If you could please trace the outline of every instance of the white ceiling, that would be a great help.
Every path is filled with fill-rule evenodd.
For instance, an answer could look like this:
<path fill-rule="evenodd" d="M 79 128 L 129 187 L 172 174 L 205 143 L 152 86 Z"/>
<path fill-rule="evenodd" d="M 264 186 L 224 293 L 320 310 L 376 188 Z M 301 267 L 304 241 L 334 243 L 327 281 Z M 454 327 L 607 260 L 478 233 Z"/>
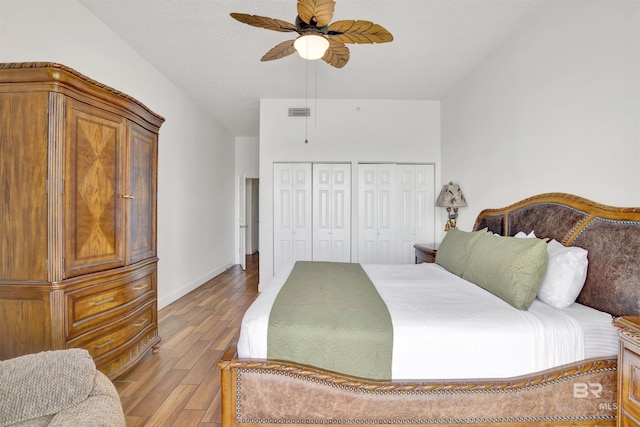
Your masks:
<path fill-rule="evenodd" d="M 365 19 L 382 25 L 395 36 L 392 43 L 368 45 L 350 45 L 351 59 L 343 69 L 336 69 L 321 61 L 306 61 L 295 55 L 271 62 L 260 62 L 261 56 L 278 43 L 295 38 L 296 33 L 282 33 L 249 26 L 236 21 L 229 16 L 230 11 L 264 16 L 295 22 L 297 0 L 80 0 L 80 2 L 167 77 L 193 98 L 235 136 L 259 136 L 259 98 L 306 98 L 411 99 L 438 100 L 527 17 L 531 11 L 547 0 L 336 0 L 334 20 Z"/>

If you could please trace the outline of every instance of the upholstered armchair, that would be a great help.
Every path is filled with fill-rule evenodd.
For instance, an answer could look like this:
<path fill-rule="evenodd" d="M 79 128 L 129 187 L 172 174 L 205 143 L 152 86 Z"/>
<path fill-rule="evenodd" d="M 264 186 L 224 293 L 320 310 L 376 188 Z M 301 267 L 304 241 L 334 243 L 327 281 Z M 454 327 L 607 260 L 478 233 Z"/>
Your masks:
<path fill-rule="evenodd" d="M 86 350 L 78 349 L 70 349 L 31 354 L 0 362 L 0 427 L 11 426 L 29 427 L 52 426 L 109 426 L 125 426 L 125 420 L 119 396 L 112 382 L 103 374 L 97 370 L 92 358 Z"/>

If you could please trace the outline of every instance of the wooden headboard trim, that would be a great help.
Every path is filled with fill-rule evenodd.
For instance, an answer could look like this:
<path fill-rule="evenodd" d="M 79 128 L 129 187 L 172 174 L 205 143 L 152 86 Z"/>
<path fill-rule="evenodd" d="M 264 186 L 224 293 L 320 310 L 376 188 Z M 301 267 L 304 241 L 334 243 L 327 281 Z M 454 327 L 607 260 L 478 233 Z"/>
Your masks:
<path fill-rule="evenodd" d="M 582 221 L 576 224 L 569 234 L 568 238 L 561 242 L 566 246 L 571 246 L 571 242 L 580 234 L 595 217 L 594 215 L 590 215 Z"/>

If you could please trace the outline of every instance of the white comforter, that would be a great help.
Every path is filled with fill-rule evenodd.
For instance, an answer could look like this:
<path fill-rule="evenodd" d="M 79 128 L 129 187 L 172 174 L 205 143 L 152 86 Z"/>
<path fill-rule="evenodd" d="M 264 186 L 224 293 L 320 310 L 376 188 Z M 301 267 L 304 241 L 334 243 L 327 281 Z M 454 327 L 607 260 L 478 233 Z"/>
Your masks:
<path fill-rule="evenodd" d="M 554 308 L 536 299 L 528 311 L 518 310 L 481 288 L 450 273 L 438 265 L 425 263 L 414 265 L 362 265 L 385 302 L 391 315 L 394 331 L 392 374 L 394 380 L 411 379 L 503 378 L 535 372 L 591 357 L 613 357 L 617 351 L 617 337 L 610 315 L 576 304 L 564 310 Z M 272 305 L 293 265 L 277 274 L 247 311 L 243 319 L 237 354 L 242 358 L 266 358 L 268 321 Z M 585 330 L 588 336 L 595 335 L 597 342 L 585 346 Z"/>

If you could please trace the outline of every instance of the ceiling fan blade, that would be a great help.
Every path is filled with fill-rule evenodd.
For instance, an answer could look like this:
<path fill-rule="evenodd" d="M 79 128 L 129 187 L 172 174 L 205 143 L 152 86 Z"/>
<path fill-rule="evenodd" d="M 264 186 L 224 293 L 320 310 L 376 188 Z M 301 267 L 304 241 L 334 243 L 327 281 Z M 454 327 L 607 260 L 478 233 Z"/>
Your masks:
<path fill-rule="evenodd" d="M 288 22 L 282 20 L 261 16 L 238 13 L 230 13 L 230 16 L 242 23 L 261 28 L 282 32 L 287 32 L 296 31 L 296 26 Z"/>
<path fill-rule="evenodd" d="M 341 68 L 346 65 L 350 58 L 350 53 L 348 48 L 341 42 L 329 39 L 330 45 L 322 58 L 326 62 L 330 65 L 337 68 Z"/>
<path fill-rule="evenodd" d="M 369 21 L 361 20 L 344 20 L 342 21 L 337 21 L 329 25 L 327 33 L 331 39 L 345 43 L 354 43 L 361 44 L 382 43 L 393 41 L 393 36 L 382 26 Z"/>
<path fill-rule="evenodd" d="M 266 53 L 261 59 L 261 61 L 269 61 L 283 58 L 292 54 L 296 51 L 294 44 L 294 40 L 290 40 L 281 43 L 277 45 Z"/>
<path fill-rule="evenodd" d="M 329 24 L 333 17 L 335 2 L 334 0 L 298 0 L 297 11 L 298 9 L 298 15 L 305 23 L 319 27 L 323 27 Z"/>

